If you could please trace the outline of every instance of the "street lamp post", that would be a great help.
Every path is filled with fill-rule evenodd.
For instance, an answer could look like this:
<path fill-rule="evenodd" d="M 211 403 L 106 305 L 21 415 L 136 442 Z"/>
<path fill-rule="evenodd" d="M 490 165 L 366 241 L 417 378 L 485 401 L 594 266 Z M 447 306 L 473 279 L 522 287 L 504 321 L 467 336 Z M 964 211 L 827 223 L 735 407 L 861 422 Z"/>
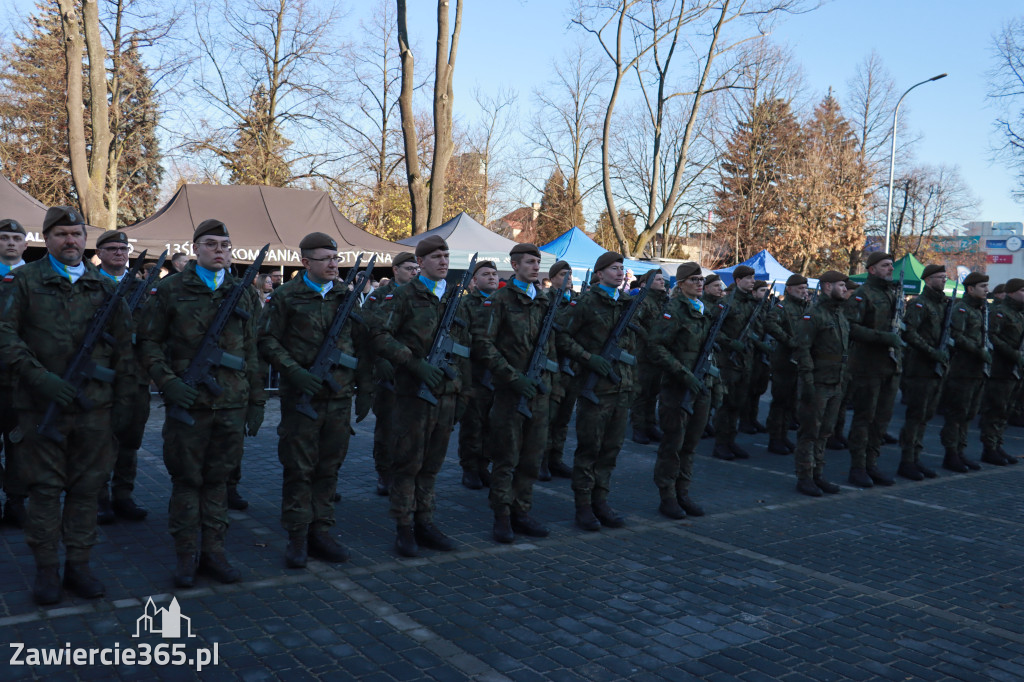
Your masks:
<path fill-rule="evenodd" d="M 941 74 L 920 82 L 907 89 L 900 97 L 894 111 L 892 133 L 891 157 L 890 162 L 887 205 L 885 235 L 885 252 L 889 253 L 890 243 L 891 216 L 894 176 L 895 148 L 896 148 L 895 139 L 897 120 L 899 108 L 904 98 L 914 89 L 923 84 L 941 79 L 947 77 L 946 73 Z"/>

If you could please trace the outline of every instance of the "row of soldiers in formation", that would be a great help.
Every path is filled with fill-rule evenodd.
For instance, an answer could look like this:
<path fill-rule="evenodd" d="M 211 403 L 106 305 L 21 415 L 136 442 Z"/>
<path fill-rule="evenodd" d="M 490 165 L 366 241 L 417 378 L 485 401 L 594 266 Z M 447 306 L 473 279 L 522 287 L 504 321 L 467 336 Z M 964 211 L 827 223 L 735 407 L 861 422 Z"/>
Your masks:
<path fill-rule="evenodd" d="M 448 284 L 449 250 L 443 239 L 430 236 L 392 262 L 394 279 L 353 312 L 351 288 L 338 285 L 337 245 L 327 234 L 311 233 L 299 243 L 304 272 L 275 291 L 263 311 L 251 286 L 230 274 L 230 237 L 225 223 L 210 219 L 195 228 L 196 259 L 180 273 L 151 284 L 140 306 L 106 304 L 126 274 L 129 248 L 124 233 L 107 232 L 97 241 L 100 269 L 82 260 L 86 238 L 80 215 L 68 208 L 52 208 L 44 223 L 47 257 L 5 273 L 0 291 L 0 351 L 14 423 L 5 424 L 6 492 L 29 497 L 23 528 L 37 565 L 33 596 L 40 605 L 60 601 L 62 585 L 82 597 L 101 597 L 105 590 L 88 565 L 96 538 L 97 500 L 104 500 L 113 471 L 113 510 L 132 519 L 146 514 L 131 498 L 136 455 L 148 413 L 150 381 L 161 391 L 167 408 L 162 456 L 172 482 L 168 521 L 176 552 L 175 586 L 191 587 L 199 571 L 227 583 L 241 578 L 224 553 L 229 487 L 239 474 L 245 435 L 255 436 L 263 423 L 265 363 L 280 373 L 279 458 L 283 467 L 281 520 L 289 536 L 284 558 L 288 567 L 305 567 L 308 555 L 340 563 L 349 553 L 332 534 L 338 473 L 347 452 L 353 403 L 357 422 L 375 410 L 374 459 L 396 528 L 395 551 L 413 557 L 424 547 L 449 552 L 456 544 L 434 523 L 435 485 L 455 422 L 460 422 L 460 459 L 469 488 L 488 483 L 495 541 L 550 534 L 531 513 L 533 481 L 550 473 L 572 477 L 576 524 L 588 532 L 625 523 L 609 503 L 612 473 L 633 410 L 635 427 L 659 440 L 654 475 L 662 514 L 677 519 L 705 513 L 690 496 L 695 451 L 714 407 L 715 457 L 748 458 L 735 437 L 767 353 L 771 370 L 770 448 L 781 453 L 794 449 L 798 491 L 815 496 L 840 490 L 823 477 L 825 445 L 833 432 L 848 385 L 854 410 L 849 439 L 852 485 L 892 484 L 876 464 L 901 376 L 908 407 L 898 474 L 916 481 L 936 474 L 919 461 L 924 427 L 945 394 L 944 467 L 959 472 L 978 465 L 965 456 L 967 425 L 984 399 L 983 459 L 996 465 L 1016 462 L 1001 447 L 1010 395 L 1018 392 L 1024 333 L 1024 279 L 1007 282 L 1005 302 L 988 314 L 986 276 L 967 276 L 963 300 L 947 301 L 941 267 L 926 268 L 924 293 L 911 301 L 903 322 L 891 255 L 871 254 L 866 283 L 847 301 L 845 274 L 822 273 L 815 305 L 808 305 L 807 281 L 796 275 L 787 282 L 785 298 L 764 313 L 767 289 L 745 265 L 734 269 L 735 289 L 723 298 L 720 281 L 707 288 L 698 263 L 680 264 L 671 294 L 660 272 L 646 275 L 636 295 L 622 291 L 623 256 L 609 251 L 596 260 L 587 293 L 572 292 L 569 264 L 559 261 L 550 269 L 551 289 L 539 289 L 541 251 L 522 243 L 509 254 L 514 276 L 500 289 L 494 262 L 476 262 L 461 285 Z M 561 461 L 566 429 L 575 407 L 577 443 L 571 470 Z M 82 364 L 83 336 L 104 309 L 103 332 Z M 13 221 L 0 221 L 0 252 L 6 235 L 25 231 Z M 785 433 L 793 419 L 799 420 L 798 442 L 792 448 Z M 59 570 L 59 542 L 67 548 L 63 580 Z M 656 404 L 659 430 L 648 417 Z"/>

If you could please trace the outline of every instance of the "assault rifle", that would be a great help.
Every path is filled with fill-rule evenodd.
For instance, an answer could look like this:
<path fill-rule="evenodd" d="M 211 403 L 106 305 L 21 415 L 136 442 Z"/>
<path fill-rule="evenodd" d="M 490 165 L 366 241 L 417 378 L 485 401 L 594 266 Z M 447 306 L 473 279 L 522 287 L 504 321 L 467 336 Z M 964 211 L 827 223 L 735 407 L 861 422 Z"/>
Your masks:
<path fill-rule="evenodd" d="M 1020 365 L 1015 362 L 1012 372 L 1012 376 L 1017 380 L 1021 379 L 1020 369 Z M 1019 358 L 1024 351 L 1024 336 L 1023 334 L 1017 350 Z"/>
<path fill-rule="evenodd" d="M 159 273 L 166 259 L 168 251 L 166 249 L 161 255 L 145 280 L 138 286 L 127 300 L 129 310 L 133 315 L 146 292 L 150 290 L 155 281 L 159 277 Z"/>
<path fill-rule="evenodd" d="M 547 357 L 546 348 L 552 332 L 558 329 L 555 318 L 568 287 L 569 279 L 565 277 L 561 286 L 553 295 L 544 318 L 527 370 L 525 374 L 526 378 L 535 383 L 540 391 L 546 394 L 551 390 L 542 383 L 543 372 L 547 371 L 554 373 L 559 371 L 559 365 Z M 532 418 L 532 412 L 528 406 L 528 401 L 525 396 L 521 396 L 516 410 L 526 418 Z"/>
<path fill-rule="evenodd" d="M 896 297 L 892 317 L 890 324 L 890 331 L 898 336 L 905 328 L 904 319 L 906 303 L 903 288 L 905 273 L 905 266 L 901 264 L 900 275 L 896 292 Z M 895 347 L 890 347 L 888 353 L 893 362 L 898 364 L 898 360 Z"/>
<path fill-rule="evenodd" d="M 613 364 L 607 378 L 615 384 L 621 383 L 621 376 L 615 371 L 614 362 L 620 362 L 629 365 L 636 365 L 636 357 L 619 348 L 618 341 L 627 329 L 637 330 L 636 326 L 632 324 L 631 320 L 647 295 L 649 284 L 645 281 L 616 324 L 601 350 L 600 355 Z M 595 404 L 600 402 L 593 390 L 600 376 L 595 372 L 591 370 L 584 384 L 580 395 Z"/>
<path fill-rule="evenodd" d="M 737 340 L 745 346 L 753 330 L 753 326 L 767 302 L 768 295 L 759 300 L 757 304 L 751 312 Z M 730 354 L 730 361 L 738 368 L 742 368 L 742 363 L 737 351 L 733 350 Z M 775 282 L 774 280 L 771 285 L 771 289 L 774 290 Z"/>
<path fill-rule="evenodd" d="M 777 302 L 778 298 L 773 285 L 772 287 L 766 296 L 768 298 L 767 307 L 770 312 L 773 305 Z M 770 359 L 767 352 L 762 351 L 759 356 L 762 363 L 767 366 L 770 366 Z M 770 332 L 765 331 L 760 340 L 763 343 L 771 345 L 772 339 Z"/>
<path fill-rule="evenodd" d="M 462 281 L 450 295 L 430 349 L 425 359 L 429 364 L 442 370 L 449 378 L 454 380 L 458 376 L 456 372 L 451 366 L 453 355 L 465 358 L 470 358 L 470 349 L 454 341 L 450 332 L 453 322 L 463 327 L 467 324 L 456 317 L 461 297 L 468 287 L 472 279 L 478 254 L 475 253 L 468 266 Z M 438 401 L 424 381 L 417 392 L 418 397 L 433 405 L 437 405 Z"/>
<path fill-rule="evenodd" d="M 588 269 L 583 280 L 581 284 L 580 295 L 586 293 L 590 287 L 591 271 L 592 270 Z"/>
<path fill-rule="evenodd" d="M 76 390 L 75 400 L 83 410 L 90 410 L 95 406 L 82 392 L 84 385 L 92 379 L 112 384 L 115 378 L 115 370 L 100 366 L 91 358 L 97 344 L 102 340 L 112 343 L 112 337 L 105 330 L 111 317 L 132 285 L 135 281 L 147 251 L 143 251 L 106 299 L 94 312 L 78 350 L 67 367 L 61 378 Z M 47 407 L 42 420 L 37 427 L 37 433 L 57 443 L 63 443 L 65 438 L 53 424 L 61 409 L 56 402 L 51 401 Z"/>
<path fill-rule="evenodd" d="M 350 271 L 341 287 L 346 293 L 336 312 L 331 324 L 309 370 L 311 374 L 327 384 L 335 394 L 343 388 L 332 377 L 332 370 L 338 365 L 355 370 L 358 364 L 358 359 L 351 355 L 341 352 L 337 347 L 337 341 L 346 322 L 350 317 L 361 322 L 362 318 L 352 310 L 372 273 L 376 258 L 376 254 L 371 258 L 365 269 L 355 279 L 355 285 L 352 290 L 347 290 L 361 264 L 362 253 Z M 312 406 L 312 394 L 303 393 L 295 406 L 296 411 L 314 420 L 318 419 L 318 413 Z"/>
<path fill-rule="evenodd" d="M 232 315 L 236 315 L 246 322 L 251 315 L 238 307 L 238 303 L 249 288 L 269 250 L 269 243 L 263 247 L 254 261 L 245 271 L 241 279 L 223 299 L 194 356 L 181 378 L 188 385 L 195 388 L 201 383 L 215 396 L 221 395 L 223 390 L 214 378 L 212 372 L 215 366 L 219 366 L 238 371 L 245 370 L 245 359 L 225 352 L 218 347 L 219 339 Z M 175 405 L 167 405 L 166 416 L 190 426 L 194 425 L 195 421 L 185 408 Z"/>
<path fill-rule="evenodd" d="M 956 292 L 960 282 L 956 282 L 952 295 L 947 305 L 942 330 L 939 342 L 936 350 L 940 352 L 947 348 L 951 348 L 955 345 L 951 335 L 952 318 L 956 301 Z M 941 377 L 945 371 L 945 364 L 937 361 L 934 367 L 935 374 Z"/>
<path fill-rule="evenodd" d="M 993 348 L 989 335 L 990 324 L 989 317 L 989 306 L 986 300 L 983 304 L 983 325 L 982 329 L 983 339 L 983 347 L 991 355 Z M 989 378 L 991 374 L 991 362 L 983 363 L 982 372 L 985 377 Z"/>
<path fill-rule="evenodd" d="M 709 331 L 692 370 L 694 377 L 703 384 L 706 375 L 718 376 L 718 371 L 713 364 L 713 356 L 717 337 L 728 314 L 730 307 L 728 303 L 722 303 L 720 313 Z M 690 389 L 685 389 L 683 395 L 680 407 L 689 414 L 693 414 L 693 404 L 695 397 Z"/>

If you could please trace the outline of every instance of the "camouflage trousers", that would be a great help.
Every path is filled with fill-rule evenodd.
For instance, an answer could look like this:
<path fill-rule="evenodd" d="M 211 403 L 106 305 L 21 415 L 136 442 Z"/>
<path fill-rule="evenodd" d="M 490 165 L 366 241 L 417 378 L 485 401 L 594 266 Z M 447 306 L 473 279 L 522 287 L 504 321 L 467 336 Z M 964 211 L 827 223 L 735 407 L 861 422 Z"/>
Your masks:
<path fill-rule="evenodd" d="M 640 361 L 637 366 L 637 382 L 634 387 L 636 390 L 630 412 L 631 423 L 634 432 L 651 429 L 657 426 L 658 422 L 657 406 L 661 379 L 661 370 L 658 366 L 651 363 Z"/>
<path fill-rule="evenodd" d="M 202 530 L 201 547 L 204 552 L 222 552 L 229 521 L 226 499 L 226 489 L 231 472 L 239 466 L 242 458 L 246 408 L 214 410 L 193 410 L 189 411 L 196 424 L 189 426 L 173 419 L 166 419 L 163 430 L 163 458 L 172 483 L 172 490 L 169 505 L 169 530 L 175 541 L 176 553 L 196 552 Z"/>
<path fill-rule="evenodd" d="M 629 408 L 633 395 L 632 390 L 623 392 L 598 395 L 600 403 L 596 405 L 585 399 L 578 400 L 576 408 L 576 425 L 577 443 L 572 474 L 572 486 L 577 506 L 606 500 L 610 491 L 610 480 L 625 436 Z"/>
<path fill-rule="evenodd" d="M 374 431 L 373 452 L 373 457 L 376 473 L 383 478 L 390 475 L 391 463 L 394 445 L 393 438 L 392 417 L 396 398 L 394 390 L 378 385 L 374 395 L 373 410 L 376 420 Z"/>
<path fill-rule="evenodd" d="M 568 432 L 568 427 L 573 415 L 582 386 L 579 377 L 571 377 L 567 375 L 561 375 L 558 380 L 563 390 L 560 398 L 554 390 L 549 405 L 548 438 L 546 452 L 546 459 L 549 466 L 563 462 L 565 442 Z"/>
<path fill-rule="evenodd" d="M 787 362 L 788 367 L 777 365 L 772 369 L 771 384 L 771 390 L 772 398 L 766 423 L 769 438 L 773 440 L 783 440 L 787 438 L 790 424 L 796 415 L 797 407 L 797 385 L 798 375 L 796 366 Z"/>
<path fill-rule="evenodd" d="M 658 449 L 653 476 L 662 498 L 673 498 L 678 494 L 685 494 L 689 489 L 692 478 L 694 456 L 709 417 L 712 399 L 710 393 L 695 396 L 692 416 L 682 409 L 681 404 L 685 390 L 680 388 L 664 386 L 660 393 L 659 416 L 664 433 Z"/>
<path fill-rule="evenodd" d="M 991 378 L 986 381 L 982 394 L 980 426 L 982 443 L 986 449 L 997 450 L 1004 444 L 1004 434 L 1013 404 L 1021 388 L 1021 382 L 1010 375 L 1006 378 Z"/>
<path fill-rule="evenodd" d="M 24 476 L 19 470 L 16 449 L 11 440 L 11 433 L 18 424 L 18 414 L 12 407 L 8 393 L 2 393 L 0 397 L 0 451 L 3 455 L 4 461 L 0 466 L 0 485 L 6 494 L 8 498 L 23 498 L 27 496 L 28 491 Z"/>
<path fill-rule="evenodd" d="M 43 415 L 37 412 L 18 412 L 19 426 L 12 433 L 12 438 L 24 459 L 18 464 L 28 488 L 28 501 L 25 537 L 39 567 L 59 564 L 59 543 L 63 540 L 69 562 L 88 561 L 91 548 L 96 544 L 96 503 L 99 492 L 110 474 L 114 456 L 114 451 L 109 408 L 58 417 L 53 424 L 64 437 L 62 444 L 35 433 Z M 63 511 L 61 505 L 61 493 L 65 493 Z"/>
<path fill-rule="evenodd" d="M 975 378 L 956 378 L 947 380 L 940 402 L 942 406 L 945 421 L 940 433 L 940 439 L 947 454 L 952 453 L 961 453 L 966 449 L 969 424 L 978 413 L 985 382 L 983 377 Z"/>
<path fill-rule="evenodd" d="M 852 391 L 850 388 L 850 377 L 848 373 L 844 378 L 841 386 L 842 396 L 839 409 L 836 416 L 836 420 L 832 430 L 832 435 L 837 436 L 842 436 L 845 430 L 846 420 L 850 405 Z"/>
<path fill-rule="evenodd" d="M 457 396 L 449 394 L 437 397 L 438 405 L 432 405 L 414 395 L 397 395 L 395 407 L 395 424 L 401 423 L 401 431 L 396 434 L 390 493 L 390 515 L 398 525 L 409 525 L 414 521 L 418 523 L 431 523 L 435 507 L 435 488 L 436 478 L 442 466 L 453 427 Z"/>
<path fill-rule="evenodd" d="M 721 378 L 724 385 L 724 394 L 721 405 L 715 412 L 714 423 L 716 443 L 728 445 L 734 443 L 738 430 L 738 421 L 742 412 L 747 406 L 747 396 L 750 386 L 751 373 L 749 360 L 743 369 L 730 368 L 721 370 Z"/>
<path fill-rule="evenodd" d="M 906 407 L 904 425 L 900 432 L 899 439 L 901 451 L 901 462 L 918 462 L 923 448 L 923 438 L 927 426 L 936 413 L 943 384 L 943 377 L 935 375 L 926 377 L 906 376 L 902 383 L 902 394 Z"/>
<path fill-rule="evenodd" d="M 281 518 L 282 526 L 290 532 L 308 526 L 310 530 L 322 530 L 335 526 L 335 505 L 333 499 L 337 486 L 338 472 L 346 457 L 350 439 L 351 399 L 326 401 L 314 401 L 312 406 L 319 416 L 314 420 L 297 412 L 292 405 L 282 404 L 281 420 L 278 427 L 278 456 L 283 468 Z"/>
<path fill-rule="evenodd" d="M 489 416 L 490 432 L 492 447 L 492 476 L 489 493 L 490 505 L 497 515 L 512 511 L 526 515 L 532 507 L 532 492 L 547 442 L 548 396 L 541 393 L 526 403 L 533 416 L 528 419 L 517 411 L 520 399 L 519 394 L 509 390 L 500 389 L 495 392 L 493 406 Z"/>
<path fill-rule="evenodd" d="M 878 368 L 875 372 L 868 374 L 858 374 L 852 378 L 853 391 L 852 395 L 853 413 L 848 440 L 851 460 L 851 468 L 862 468 L 874 466 L 878 459 L 885 434 L 892 416 L 894 405 L 900 382 L 901 374 L 890 368 Z"/>
<path fill-rule="evenodd" d="M 771 377 L 771 367 L 762 361 L 760 352 L 756 352 L 754 356 L 750 376 L 749 387 L 747 391 L 745 403 L 740 412 L 740 419 L 745 422 L 756 422 L 759 413 L 761 396 L 767 392 Z"/>
<path fill-rule="evenodd" d="M 485 448 L 485 438 L 490 442 L 491 434 L 489 415 L 495 400 L 495 393 L 476 383 L 467 399 L 465 411 L 460 422 L 458 445 L 458 454 L 460 465 L 464 471 L 478 473 L 487 469 L 489 463 L 488 448 Z"/>
<path fill-rule="evenodd" d="M 137 395 L 130 405 L 131 413 L 127 418 L 128 426 L 115 435 L 117 443 L 115 460 L 111 480 L 111 497 L 115 500 L 129 500 L 132 496 L 137 473 L 137 455 L 142 443 L 146 425 L 150 414 L 150 396 L 148 384 L 140 387 Z M 105 486 L 101 493 L 106 493 Z"/>
<path fill-rule="evenodd" d="M 830 384 L 814 382 L 813 389 L 801 390 L 797 406 L 799 424 L 797 445 L 795 453 L 795 471 L 798 478 L 810 478 L 822 475 L 825 462 L 825 448 L 827 440 L 831 436 L 837 413 L 841 406 L 843 394 L 842 383 Z"/>

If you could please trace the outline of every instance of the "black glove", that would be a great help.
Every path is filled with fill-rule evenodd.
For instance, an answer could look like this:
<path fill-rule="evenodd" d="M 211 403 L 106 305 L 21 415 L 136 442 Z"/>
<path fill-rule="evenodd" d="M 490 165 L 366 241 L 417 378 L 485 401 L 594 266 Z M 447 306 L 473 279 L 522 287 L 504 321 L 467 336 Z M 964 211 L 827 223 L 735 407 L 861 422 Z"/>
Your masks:
<path fill-rule="evenodd" d="M 945 365 L 950 361 L 950 356 L 947 350 L 943 349 L 929 349 L 929 358 L 935 362 Z"/>
<path fill-rule="evenodd" d="M 394 367 L 390 361 L 382 357 L 376 359 L 374 366 L 374 371 L 378 380 L 385 383 L 393 382 L 394 378 Z"/>
<path fill-rule="evenodd" d="M 199 393 L 198 389 L 188 385 L 181 379 L 176 377 L 165 384 L 162 390 L 165 401 L 181 408 L 188 409 L 193 405 L 198 397 Z"/>
<path fill-rule="evenodd" d="M 356 422 L 361 422 L 368 414 L 370 410 L 372 402 L 372 393 L 369 391 L 364 389 L 357 391 L 355 404 Z"/>
<path fill-rule="evenodd" d="M 609 361 L 599 354 L 594 353 L 584 362 L 590 370 L 603 377 L 607 377 L 612 372 L 612 366 Z"/>
<path fill-rule="evenodd" d="M 879 336 L 880 343 L 893 348 L 901 348 L 906 345 L 898 333 L 894 332 L 881 332 Z"/>
<path fill-rule="evenodd" d="M 535 383 L 523 374 L 521 374 L 516 379 L 509 383 L 509 387 L 514 391 L 528 400 L 535 397 L 538 389 Z"/>
<path fill-rule="evenodd" d="M 300 367 L 296 367 L 288 372 L 288 379 L 292 383 L 303 393 L 312 396 L 316 395 L 321 389 L 323 385 L 323 381 L 304 368 Z"/>
<path fill-rule="evenodd" d="M 437 388 L 441 385 L 445 375 L 443 371 L 427 362 L 425 359 L 415 359 L 407 365 L 408 370 L 412 373 L 424 383 L 432 390 Z"/>
<path fill-rule="evenodd" d="M 245 427 L 247 436 L 256 436 L 264 420 L 265 414 L 265 410 L 264 405 L 252 403 L 250 403 L 247 410 Z"/>
<path fill-rule="evenodd" d="M 69 407 L 75 399 L 77 392 L 73 386 L 54 373 L 45 371 L 31 382 L 32 389 L 45 400 L 54 402 L 61 407 Z"/>
<path fill-rule="evenodd" d="M 737 339 L 729 339 L 727 344 L 729 349 L 734 352 L 741 353 L 746 350 L 746 345 L 741 341 Z"/>

